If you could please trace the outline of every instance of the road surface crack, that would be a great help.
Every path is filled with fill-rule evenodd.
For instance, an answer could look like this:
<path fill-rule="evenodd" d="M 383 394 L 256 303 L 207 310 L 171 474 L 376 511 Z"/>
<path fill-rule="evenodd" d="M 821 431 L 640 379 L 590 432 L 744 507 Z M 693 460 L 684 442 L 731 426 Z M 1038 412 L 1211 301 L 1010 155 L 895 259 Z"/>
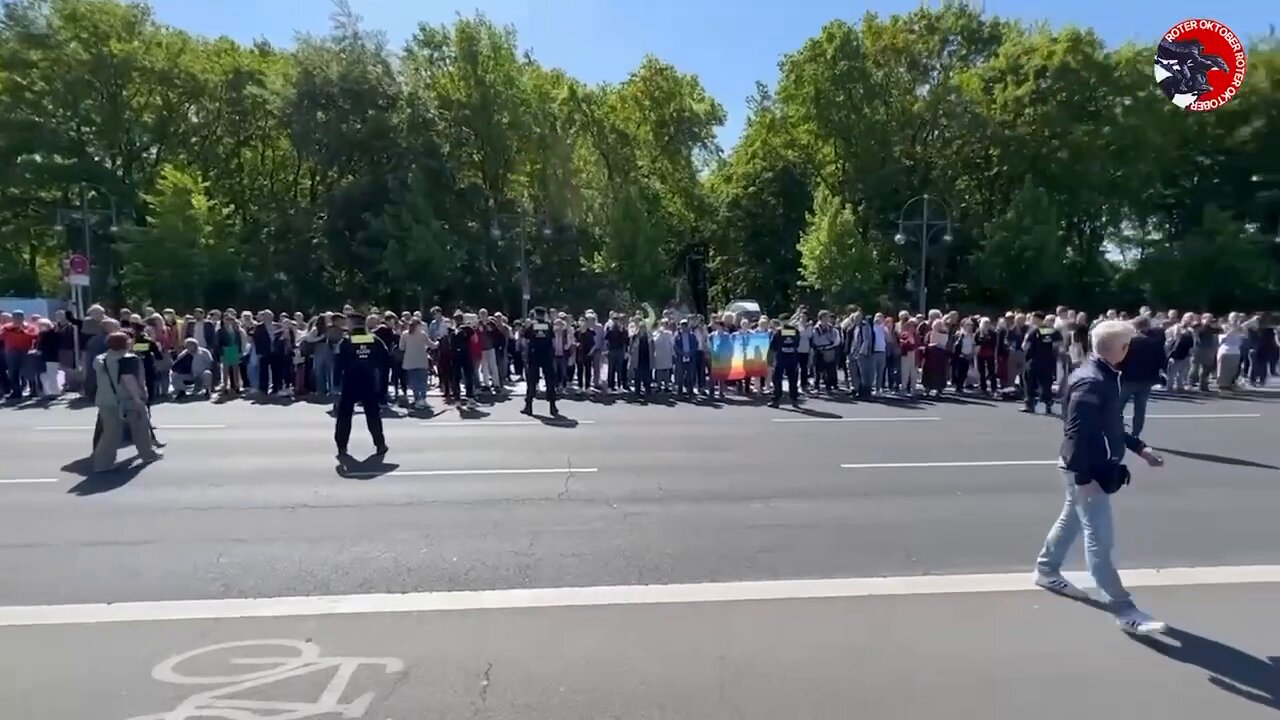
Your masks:
<path fill-rule="evenodd" d="M 563 499 L 567 497 L 571 490 L 570 484 L 574 474 L 570 456 L 566 456 L 566 467 L 568 470 L 564 480 L 563 490 L 557 494 L 557 499 Z"/>
<path fill-rule="evenodd" d="M 479 698 L 482 705 L 487 704 L 487 695 L 490 683 L 491 683 L 491 672 L 493 668 L 493 663 L 489 662 L 484 672 L 480 683 Z"/>

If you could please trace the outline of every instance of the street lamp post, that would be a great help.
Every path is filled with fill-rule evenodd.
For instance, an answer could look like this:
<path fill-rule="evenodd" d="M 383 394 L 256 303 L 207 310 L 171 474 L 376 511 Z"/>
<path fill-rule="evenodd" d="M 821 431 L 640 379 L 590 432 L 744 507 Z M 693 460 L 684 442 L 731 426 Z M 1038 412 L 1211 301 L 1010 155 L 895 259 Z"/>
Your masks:
<path fill-rule="evenodd" d="M 1273 212 L 1277 215 L 1278 222 L 1275 239 L 1275 243 L 1280 243 L 1280 175 L 1273 175 L 1255 174 L 1250 177 L 1250 181 L 1260 189 L 1255 192 L 1255 197 L 1261 216 L 1260 230 L 1269 221 Z"/>
<path fill-rule="evenodd" d="M 905 245 L 909 238 L 904 232 L 905 225 L 918 223 L 920 227 L 919 241 L 920 257 L 918 288 L 918 296 L 919 310 L 921 314 L 927 312 L 927 294 L 926 273 L 929 239 L 933 231 L 942 228 L 946 228 L 942 239 L 945 244 L 952 240 L 951 229 L 951 214 L 946 204 L 937 198 L 926 193 L 912 198 L 905 203 L 900 212 L 898 233 L 894 236 L 895 242 L 900 245 Z M 922 204 L 920 220 L 907 220 L 906 215 L 911 206 L 918 202 Z M 945 220 L 935 220 L 930 217 L 931 202 L 941 205 L 945 216 Z"/>
<path fill-rule="evenodd" d="M 85 257 L 90 267 L 90 289 L 92 285 L 92 235 L 89 220 L 90 216 L 104 214 L 100 211 L 90 211 L 88 203 L 88 191 L 90 187 L 95 188 L 102 191 L 110 204 L 111 232 L 118 231 L 118 215 L 117 206 L 114 198 L 106 189 L 99 185 L 83 181 L 78 184 L 80 205 L 78 210 L 63 208 L 57 208 L 55 227 L 61 229 L 65 224 L 65 219 L 78 218 L 81 223 Z"/>
<path fill-rule="evenodd" d="M 55 227 L 61 230 L 65 225 L 65 220 L 77 217 L 81 224 L 85 258 L 88 265 L 88 288 L 92 288 L 92 236 L 89 219 L 94 215 L 101 215 L 101 211 L 90 211 L 88 201 L 88 187 L 97 188 L 105 194 L 110 204 L 111 232 L 116 232 L 118 223 L 118 214 L 115 200 L 105 188 L 95 184 L 83 181 L 78 184 L 80 202 L 78 211 L 65 208 L 56 208 Z M 83 288 L 77 286 L 71 286 L 72 302 L 79 318 L 83 318 L 85 313 Z M 79 370 L 81 361 L 80 344 L 80 332 L 73 332 L 74 369 Z"/>
<path fill-rule="evenodd" d="M 527 232 L 524 226 L 525 213 L 507 213 L 496 216 L 491 231 L 491 237 L 495 240 L 500 240 L 503 234 L 499 223 L 502 220 L 516 220 L 520 245 L 519 261 L 521 292 L 521 316 L 522 320 L 528 317 L 531 294 L 527 260 Z M 551 226 L 544 224 L 541 231 L 545 238 L 549 238 L 552 233 Z"/>

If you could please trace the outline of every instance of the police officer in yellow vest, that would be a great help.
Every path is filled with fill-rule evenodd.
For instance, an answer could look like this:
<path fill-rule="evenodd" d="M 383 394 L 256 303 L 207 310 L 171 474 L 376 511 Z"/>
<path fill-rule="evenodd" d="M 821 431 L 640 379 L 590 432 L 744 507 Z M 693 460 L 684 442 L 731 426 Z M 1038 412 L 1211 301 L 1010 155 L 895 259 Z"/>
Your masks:
<path fill-rule="evenodd" d="M 545 308 L 539 306 L 534 308 L 532 319 L 527 321 L 522 331 L 522 337 L 526 346 L 526 395 L 523 413 L 532 415 L 534 401 L 540 376 L 546 380 L 546 393 L 552 416 L 557 415 L 554 358 L 554 329 Z"/>
<path fill-rule="evenodd" d="M 145 386 L 147 390 L 147 405 L 149 406 L 159 397 L 167 396 L 167 382 L 161 384 L 157 372 L 157 363 L 165 357 L 158 344 L 147 334 L 144 326 L 139 324 L 132 327 L 133 340 L 131 346 L 132 354 L 138 357 L 142 362 L 144 374 Z"/>
<path fill-rule="evenodd" d="M 365 415 L 367 426 L 377 454 L 388 453 L 379 406 L 379 378 L 391 365 L 391 354 L 383 341 L 368 331 L 363 317 L 357 314 L 348 316 L 349 334 L 340 341 L 336 358 L 336 368 L 340 378 L 341 392 L 336 409 L 335 441 L 339 456 L 347 456 L 353 413 L 356 404 L 360 404 Z"/>
<path fill-rule="evenodd" d="M 793 406 L 799 406 L 798 383 L 798 351 L 800 340 L 800 330 L 792 321 L 788 322 L 775 330 L 770 342 L 770 349 L 774 357 L 774 368 L 772 377 L 773 393 L 770 405 L 775 408 L 779 405 L 782 392 L 782 381 L 785 374 L 788 383 L 790 399 Z"/>
<path fill-rule="evenodd" d="M 1044 402 L 1046 414 L 1052 414 L 1053 398 L 1052 386 L 1058 355 L 1063 342 L 1062 336 L 1052 325 L 1046 323 L 1046 314 L 1037 310 L 1032 316 L 1032 326 L 1028 331 L 1023 343 L 1027 367 L 1024 380 L 1025 396 L 1025 405 L 1022 411 L 1028 413 L 1035 413 L 1037 401 Z"/>

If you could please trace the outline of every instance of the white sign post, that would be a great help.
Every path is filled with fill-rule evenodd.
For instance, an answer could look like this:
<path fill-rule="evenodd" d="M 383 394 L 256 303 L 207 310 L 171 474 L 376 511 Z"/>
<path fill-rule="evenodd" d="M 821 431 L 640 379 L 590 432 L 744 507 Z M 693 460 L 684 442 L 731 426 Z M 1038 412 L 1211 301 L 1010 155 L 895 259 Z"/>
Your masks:
<path fill-rule="evenodd" d="M 75 310 L 77 319 L 84 321 L 83 288 L 90 286 L 90 266 L 87 257 L 78 253 L 70 253 L 63 261 L 64 278 L 71 290 L 71 303 Z M 78 372 L 81 368 L 80 329 L 75 327 L 73 334 L 74 369 Z"/>

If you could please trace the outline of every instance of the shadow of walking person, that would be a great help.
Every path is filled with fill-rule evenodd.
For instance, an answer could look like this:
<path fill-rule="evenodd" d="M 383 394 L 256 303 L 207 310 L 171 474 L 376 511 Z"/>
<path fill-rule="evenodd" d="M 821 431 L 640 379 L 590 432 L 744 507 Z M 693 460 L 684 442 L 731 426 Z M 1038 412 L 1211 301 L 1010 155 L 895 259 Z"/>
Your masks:
<path fill-rule="evenodd" d="M 1167 448 L 1156 448 L 1161 452 L 1180 457 L 1204 462 L 1244 467 L 1275 470 L 1280 470 L 1278 466 L 1255 461 L 1210 453 Z"/>
<path fill-rule="evenodd" d="M 1280 667 L 1277 663 L 1280 657 L 1258 657 L 1236 648 L 1178 628 L 1170 627 L 1163 635 L 1149 636 L 1129 635 L 1130 639 L 1172 660 L 1198 667 L 1211 674 L 1209 682 L 1220 689 L 1273 710 L 1280 710 Z"/>

